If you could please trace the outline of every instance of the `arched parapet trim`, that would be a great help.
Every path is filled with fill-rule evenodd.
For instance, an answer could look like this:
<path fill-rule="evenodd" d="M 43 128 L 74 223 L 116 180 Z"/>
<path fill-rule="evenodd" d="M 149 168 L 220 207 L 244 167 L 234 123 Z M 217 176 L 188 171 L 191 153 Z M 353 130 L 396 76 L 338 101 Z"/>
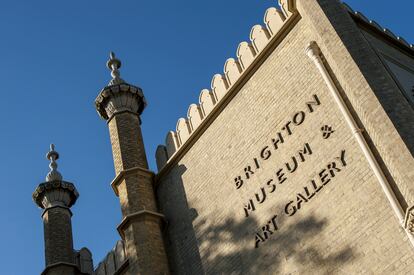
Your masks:
<path fill-rule="evenodd" d="M 250 43 L 244 41 L 239 44 L 236 54 L 237 54 L 237 56 L 238 60 L 242 67 L 243 71 L 247 69 L 256 57 L 256 52 L 254 48 Z"/>
<path fill-rule="evenodd" d="M 281 7 L 282 11 L 286 18 L 287 17 L 288 17 L 296 11 L 296 0 L 278 0 L 279 6 Z"/>
<path fill-rule="evenodd" d="M 92 273 L 81 273 L 83 274 L 106 275 L 121 274 L 126 268 L 128 264 L 128 260 L 125 249 L 125 244 L 123 240 L 118 240 L 115 246 L 98 265 L 94 272 L 92 269 Z"/>
<path fill-rule="evenodd" d="M 226 93 L 229 87 L 229 86 L 226 79 L 224 75 L 219 74 L 215 74 L 212 79 L 211 84 L 212 91 L 214 95 L 216 100 L 218 101 L 222 99 Z"/>
<path fill-rule="evenodd" d="M 261 25 L 256 25 L 251 29 L 250 36 L 250 40 L 251 40 L 256 52 L 260 52 L 265 48 L 268 43 L 271 36 L 267 28 Z"/>
<path fill-rule="evenodd" d="M 203 89 L 200 93 L 199 99 L 201 110 L 204 118 L 205 117 L 212 111 L 216 102 L 215 98 L 213 94 L 210 90 L 206 89 Z"/>
<path fill-rule="evenodd" d="M 228 58 L 230 59 L 227 59 L 224 66 L 224 70 L 225 76 L 229 86 L 233 85 L 237 80 L 239 78 L 243 71 L 241 67 L 240 63 L 233 58 Z"/>
<path fill-rule="evenodd" d="M 283 25 L 286 18 L 281 11 L 274 7 L 272 7 L 268 9 L 267 10 L 264 17 L 264 22 L 270 34 L 270 35 L 274 36 L 275 35 L 279 32 Z"/>
<path fill-rule="evenodd" d="M 118 271 L 119 270 L 122 269 L 121 268 L 125 263 L 127 259 L 126 253 L 125 250 L 125 244 L 123 240 L 118 240 L 113 250 L 114 250 L 115 256 L 115 263 Z"/>
<path fill-rule="evenodd" d="M 203 115 L 200 106 L 196 104 L 191 104 L 189 108 L 187 113 L 188 121 L 192 130 L 192 132 L 200 125 L 203 119 Z"/>
<path fill-rule="evenodd" d="M 158 170 L 159 172 L 166 163 L 168 159 L 167 148 L 166 146 L 162 145 L 158 145 L 156 152 L 156 162 Z"/>
<path fill-rule="evenodd" d="M 213 76 L 211 83 L 211 90 L 207 89 L 203 89 L 200 93 L 199 100 L 199 104 L 193 104 L 189 107 L 186 118 L 179 119 L 177 123 L 176 132 L 170 132 L 167 136 L 166 144 L 167 158 L 167 162 L 161 161 L 164 166 L 160 172 L 161 173 L 165 170 L 165 166 L 169 166 L 171 157 L 178 158 L 176 152 L 182 152 L 182 147 L 186 148 L 196 140 L 203 131 L 211 122 L 216 117 L 213 113 L 221 112 L 223 104 L 227 104 L 229 95 L 238 90 L 238 83 L 242 83 L 244 79 L 250 75 L 255 69 L 272 48 L 270 44 L 274 43 L 279 43 L 293 27 L 299 18 L 294 1 L 284 0 L 279 0 L 282 10 L 272 7 L 267 10 L 264 16 L 264 25 L 254 25 L 249 36 L 251 42 L 241 42 L 238 46 L 236 53 L 236 58 L 231 58 L 227 59 L 224 65 L 224 74 L 217 74 Z"/>
<path fill-rule="evenodd" d="M 105 266 L 106 274 L 114 274 L 116 270 L 115 259 L 115 254 L 113 250 L 111 250 L 107 255 L 104 261 L 105 261 Z"/>
<path fill-rule="evenodd" d="M 362 13 L 358 11 L 354 11 L 350 6 L 345 3 L 342 3 L 342 4 L 352 17 L 360 20 L 371 27 L 373 27 L 377 31 L 387 35 L 390 39 L 404 47 L 408 50 L 411 51 L 414 49 L 414 45 L 409 43 L 403 38 L 397 35 L 396 35 L 388 29 L 382 26 L 377 22 L 368 18 Z"/>
<path fill-rule="evenodd" d="M 180 118 L 177 123 L 176 130 L 177 135 L 178 139 L 180 145 L 185 143 L 189 137 L 192 131 L 189 124 L 187 119 L 183 118 Z"/>
<path fill-rule="evenodd" d="M 171 158 L 178 149 L 179 147 L 179 143 L 176 132 L 171 131 L 167 133 L 166 140 L 166 147 L 168 159 Z"/>

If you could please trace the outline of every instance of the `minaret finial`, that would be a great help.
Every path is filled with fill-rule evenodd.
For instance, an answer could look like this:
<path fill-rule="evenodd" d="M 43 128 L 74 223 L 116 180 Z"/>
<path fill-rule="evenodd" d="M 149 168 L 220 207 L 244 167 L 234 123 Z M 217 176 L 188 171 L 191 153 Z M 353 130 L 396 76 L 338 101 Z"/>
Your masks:
<path fill-rule="evenodd" d="M 50 149 L 46 156 L 47 159 L 50 160 L 50 164 L 49 165 L 50 169 L 51 169 L 49 173 L 47 174 L 46 179 L 47 182 L 59 180 L 62 180 L 62 175 L 57 170 L 58 165 L 57 165 L 56 161 L 59 157 L 58 151 L 57 153 L 55 150 L 55 146 L 56 145 L 52 144 L 50 145 Z"/>
<path fill-rule="evenodd" d="M 110 54 L 110 58 L 107 62 L 107 66 L 111 71 L 112 80 L 109 83 L 109 85 L 114 85 L 124 83 L 124 80 L 121 79 L 119 70 L 122 64 L 120 60 L 115 57 L 115 53 L 111 51 Z"/>

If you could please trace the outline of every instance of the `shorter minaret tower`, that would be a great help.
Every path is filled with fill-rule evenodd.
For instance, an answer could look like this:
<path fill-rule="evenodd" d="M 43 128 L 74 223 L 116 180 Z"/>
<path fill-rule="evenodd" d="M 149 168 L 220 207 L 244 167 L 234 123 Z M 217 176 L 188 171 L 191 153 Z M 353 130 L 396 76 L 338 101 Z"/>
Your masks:
<path fill-rule="evenodd" d="M 59 157 L 58 151 L 57 153 L 52 143 L 50 149 L 46 156 L 50 163 L 50 171 L 46 177 L 46 182 L 39 184 L 33 195 L 33 199 L 38 206 L 44 210 L 42 215 L 44 226 L 45 255 L 46 267 L 41 275 L 68 275 L 79 274 L 79 270 L 76 264 L 75 253 L 73 249 L 72 229 L 71 220 L 72 213 L 70 208 L 76 201 L 79 195 L 73 183 L 62 181 L 62 176 L 57 170 L 57 165 L 56 161 Z"/>

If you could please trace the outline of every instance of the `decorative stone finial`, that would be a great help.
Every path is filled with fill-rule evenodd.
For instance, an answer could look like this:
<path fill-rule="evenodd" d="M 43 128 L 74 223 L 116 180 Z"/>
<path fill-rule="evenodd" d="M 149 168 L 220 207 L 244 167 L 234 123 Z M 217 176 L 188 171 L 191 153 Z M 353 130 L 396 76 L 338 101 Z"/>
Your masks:
<path fill-rule="evenodd" d="M 109 82 L 109 86 L 118 84 L 125 83 L 125 81 L 124 80 L 120 78 L 120 74 L 119 70 L 122 64 L 120 60 L 116 58 L 114 53 L 111 50 L 110 54 L 110 58 L 107 62 L 107 66 L 111 71 L 112 80 Z"/>
<path fill-rule="evenodd" d="M 57 153 L 55 150 L 55 145 L 53 144 L 50 145 L 50 151 L 47 153 L 46 158 L 51 161 L 50 162 L 49 166 L 51 170 L 50 171 L 47 175 L 46 177 L 46 181 L 49 182 L 58 180 L 61 181 L 62 179 L 62 175 L 57 170 L 58 165 L 57 165 L 56 161 L 59 157 L 58 151 Z"/>
<path fill-rule="evenodd" d="M 110 120 L 115 114 L 122 112 L 128 112 L 140 115 L 146 106 L 146 101 L 141 88 L 135 86 L 127 83 L 122 79 L 120 77 L 119 69 L 121 66 L 121 61 L 115 57 L 114 53 L 110 51 L 110 58 L 107 62 L 107 66 L 111 71 L 112 79 L 106 87 L 102 89 L 95 101 L 96 110 L 101 117 L 106 120 Z"/>

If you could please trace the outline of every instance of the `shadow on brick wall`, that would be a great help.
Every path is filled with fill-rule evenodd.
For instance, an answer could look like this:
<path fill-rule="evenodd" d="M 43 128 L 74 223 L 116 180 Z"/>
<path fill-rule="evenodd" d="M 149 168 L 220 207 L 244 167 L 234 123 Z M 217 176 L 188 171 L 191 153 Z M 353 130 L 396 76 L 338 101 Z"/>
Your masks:
<path fill-rule="evenodd" d="M 161 203 L 161 210 L 166 215 L 168 222 L 165 235 L 171 270 L 173 274 L 285 274 L 296 273 L 331 274 L 352 261 L 356 256 L 350 247 L 335 248 L 335 244 L 323 243 L 321 236 L 329 233 L 323 232 L 328 224 L 327 220 L 313 215 L 309 215 L 303 218 L 295 217 L 294 222 L 288 222 L 287 217 L 282 217 L 278 223 L 279 230 L 273 233 L 266 242 L 255 248 L 255 231 L 263 226 L 253 217 L 240 220 L 229 218 L 219 223 L 207 218 L 199 216 L 197 210 L 189 206 L 181 177 L 186 170 L 185 166 L 181 165 L 174 170 L 174 181 L 165 181 L 158 189 Z"/>
<path fill-rule="evenodd" d="M 196 210 L 189 207 L 185 191 L 182 180 L 182 176 L 186 170 L 185 165 L 180 165 L 172 171 L 172 176 L 174 180 L 168 179 L 162 184 L 158 185 L 157 192 L 160 210 L 165 215 L 168 222 L 164 232 L 164 238 L 168 255 L 170 268 L 172 274 L 204 274 L 202 263 L 199 251 L 199 246 L 193 226 L 193 221 L 197 218 L 198 214 Z"/>
<path fill-rule="evenodd" d="M 266 243 L 255 249 L 254 234 L 247 235 L 242 233 L 250 228 L 261 228 L 253 217 L 239 222 L 231 218 L 220 224 L 212 224 L 206 225 L 207 220 L 200 221 L 195 228 L 201 246 L 206 248 L 202 251 L 205 274 L 212 274 L 287 274 L 306 271 L 315 274 L 331 274 L 352 261 L 355 256 L 351 247 L 342 248 L 332 253 L 321 252 L 321 247 L 335 251 L 332 244 L 318 243 L 318 237 L 327 225 L 327 219 L 319 219 L 314 216 L 309 216 L 299 221 L 291 224 L 283 224 L 283 220 L 279 226 L 281 230 L 274 232 Z M 287 261 L 290 261 L 289 270 L 285 270 Z"/>

